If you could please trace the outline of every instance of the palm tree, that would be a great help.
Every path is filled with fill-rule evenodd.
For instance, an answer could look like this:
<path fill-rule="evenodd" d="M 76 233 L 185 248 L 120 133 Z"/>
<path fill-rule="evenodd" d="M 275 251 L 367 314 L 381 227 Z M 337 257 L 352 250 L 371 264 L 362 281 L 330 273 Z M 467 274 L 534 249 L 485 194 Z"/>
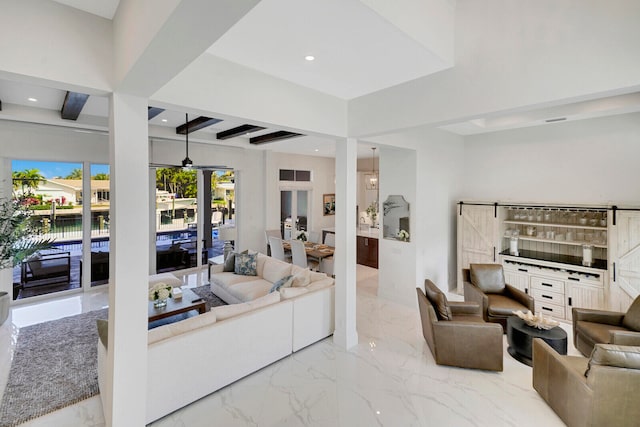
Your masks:
<path fill-rule="evenodd" d="M 95 180 L 110 180 L 110 175 L 105 173 L 97 173 L 96 175 L 92 176 L 92 179 Z"/>
<path fill-rule="evenodd" d="M 39 237 L 40 231 L 34 224 L 31 219 L 31 213 L 21 199 L 0 199 L 0 269 L 17 265 L 23 260 L 41 250 L 51 248 L 53 240 L 45 238 Z"/>
<path fill-rule="evenodd" d="M 12 172 L 12 178 L 14 191 L 21 187 L 22 189 L 22 195 L 31 194 L 33 190 L 38 189 L 40 183 L 44 182 L 45 178 L 38 169 L 29 169 L 22 171 L 16 171 Z"/>
<path fill-rule="evenodd" d="M 70 172 L 71 173 L 64 178 L 67 179 L 81 180 L 83 176 L 82 169 L 80 168 L 75 168 Z"/>

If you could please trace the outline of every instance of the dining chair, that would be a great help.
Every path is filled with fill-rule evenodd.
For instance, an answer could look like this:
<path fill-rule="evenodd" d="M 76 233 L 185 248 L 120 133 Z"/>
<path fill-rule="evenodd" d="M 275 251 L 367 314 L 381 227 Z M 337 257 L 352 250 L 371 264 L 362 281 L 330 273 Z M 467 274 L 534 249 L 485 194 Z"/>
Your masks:
<path fill-rule="evenodd" d="M 321 243 L 321 233 L 317 231 L 311 231 L 307 234 L 309 234 L 308 240 L 313 243 Z"/>
<path fill-rule="evenodd" d="M 271 256 L 279 260 L 287 262 L 287 257 L 285 256 L 283 244 L 282 239 L 278 237 L 273 236 L 269 236 L 269 240 L 271 251 Z"/>
<path fill-rule="evenodd" d="M 318 271 L 327 274 L 328 276 L 335 277 L 334 269 L 335 251 L 333 255 L 333 256 L 323 258 L 320 263 L 318 267 Z"/>
<path fill-rule="evenodd" d="M 317 269 L 319 263 L 312 261 L 308 260 L 307 254 L 305 248 L 304 242 L 300 240 L 291 240 L 290 243 L 291 247 L 292 259 L 292 264 L 305 268 L 309 268 L 313 270 Z"/>
<path fill-rule="evenodd" d="M 335 247 L 335 234 L 333 233 L 327 233 L 324 240 L 324 244 L 328 246 Z"/>
<path fill-rule="evenodd" d="M 267 248 L 267 255 L 271 255 L 271 252 L 269 238 L 271 236 L 275 237 L 282 238 L 282 235 L 280 229 L 268 229 L 266 230 L 265 231 L 265 237 Z"/>

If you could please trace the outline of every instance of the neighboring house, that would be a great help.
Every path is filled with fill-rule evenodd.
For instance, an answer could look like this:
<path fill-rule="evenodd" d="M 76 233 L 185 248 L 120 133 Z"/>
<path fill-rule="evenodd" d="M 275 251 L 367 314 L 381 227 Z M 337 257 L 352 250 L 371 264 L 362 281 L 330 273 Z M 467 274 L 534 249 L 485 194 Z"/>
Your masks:
<path fill-rule="evenodd" d="M 36 189 L 31 191 L 37 195 L 41 195 L 46 202 L 54 200 L 59 204 L 70 205 L 81 205 L 83 200 L 82 187 L 82 180 L 53 178 L 43 180 Z M 110 199 L 110 180 L 91 180 L 91 204 L 108 204 Z"/>

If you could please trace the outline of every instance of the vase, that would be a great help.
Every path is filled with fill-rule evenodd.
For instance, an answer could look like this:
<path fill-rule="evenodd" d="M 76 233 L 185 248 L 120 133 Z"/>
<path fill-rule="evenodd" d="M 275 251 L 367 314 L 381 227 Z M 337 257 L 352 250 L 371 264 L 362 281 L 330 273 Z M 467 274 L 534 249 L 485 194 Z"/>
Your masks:
<path fill-rule="evenodd" d="M 167 304 L 167 299 L 158 299 L 154 300 L 154 307 L 157 308 L 162 308 L 166 306 Z"/>

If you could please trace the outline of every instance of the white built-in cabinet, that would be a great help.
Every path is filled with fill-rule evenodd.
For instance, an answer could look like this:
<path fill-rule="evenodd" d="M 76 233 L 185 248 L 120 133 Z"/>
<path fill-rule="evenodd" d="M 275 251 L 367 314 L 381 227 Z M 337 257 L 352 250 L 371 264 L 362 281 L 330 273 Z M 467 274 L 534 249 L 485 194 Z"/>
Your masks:
<path fill-rule="evenodd" d="M 609 206 L 571 207 L 552 205 L 507 204 L 500 202 L 463 202 L 458 205 L 458 292 L 463 294 L 462 269 L 468 267 L 470 263 L 499 263 L 503 265 L 506 282 L 534 296 L 536 310 L 558 319 L 571 320 L 571 308 L 576 307 L 625 311 L 640 291 L 640 210 L 622 210 Z M 583 244 L 590 245 L 592 263 L 584 262 Z M 517 253 L 513 253 L 512 238 L 517 236 Z"/>

